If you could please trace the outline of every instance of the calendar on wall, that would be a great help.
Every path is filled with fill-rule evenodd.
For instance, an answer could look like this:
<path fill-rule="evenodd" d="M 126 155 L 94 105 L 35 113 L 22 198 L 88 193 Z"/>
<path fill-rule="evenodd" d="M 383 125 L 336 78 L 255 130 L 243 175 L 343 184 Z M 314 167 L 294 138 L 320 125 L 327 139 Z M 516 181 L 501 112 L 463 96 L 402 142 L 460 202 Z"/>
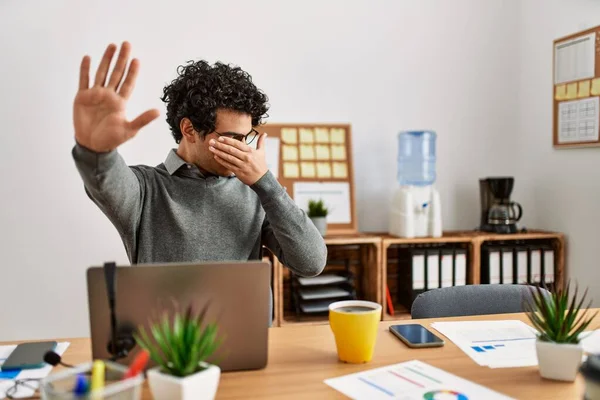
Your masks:
<path fill-rule="evenodd" d="M 600 145 L 600 26 L 554 40 L 553 84 L 553 145 L 558 148 L 587 147 L 596 147 Z"/>

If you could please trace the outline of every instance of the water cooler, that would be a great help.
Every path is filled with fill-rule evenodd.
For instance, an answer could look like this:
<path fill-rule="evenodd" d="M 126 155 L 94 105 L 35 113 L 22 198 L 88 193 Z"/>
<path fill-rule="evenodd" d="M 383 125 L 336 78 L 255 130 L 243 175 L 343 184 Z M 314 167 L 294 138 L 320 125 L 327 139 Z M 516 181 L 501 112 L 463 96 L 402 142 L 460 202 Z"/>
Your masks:
<path fill-rule="evenodd" d="M 435 166 L 436 158 L 435 147 L 436 133 L 432 131 L 405 131 L 398 134 L 398 165 L 397 178 L 399 186 L 394 193 L 391 204 L 389 233 L 394 236 L 410 238 L 419 237 L 442 237 L 442 229 L 440 195 L 434 185 L 436 174 Z"/>

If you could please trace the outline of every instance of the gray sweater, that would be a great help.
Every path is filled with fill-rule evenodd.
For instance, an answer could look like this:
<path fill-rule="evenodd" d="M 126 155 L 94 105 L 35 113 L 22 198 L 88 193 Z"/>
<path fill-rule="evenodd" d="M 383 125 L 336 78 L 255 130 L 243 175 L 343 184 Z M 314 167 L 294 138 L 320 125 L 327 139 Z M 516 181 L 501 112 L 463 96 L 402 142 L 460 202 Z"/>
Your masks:
<path fill-rule="evenodd" d="M 111 221 L 121 236 L 131 264 L 170 262 L 255 260 L 261 259 L 261 249 L 263 244 L 274 253 L 281 262 L 298 275 L 313 276 L 320 274 L 326 264 L 327 250 L 323 239 L 304 211 L 299 208 L 269 171 L 252 186 L 247 186 L 235 177 L 204 176 L 196 166 L 187 163 L 171 149 L 164 163 L 156 167 L 144 166 L 128 166 L 118 152 L 96 153 L 76 144 L 71 152 L 83 181 L 86 193 Z"/>

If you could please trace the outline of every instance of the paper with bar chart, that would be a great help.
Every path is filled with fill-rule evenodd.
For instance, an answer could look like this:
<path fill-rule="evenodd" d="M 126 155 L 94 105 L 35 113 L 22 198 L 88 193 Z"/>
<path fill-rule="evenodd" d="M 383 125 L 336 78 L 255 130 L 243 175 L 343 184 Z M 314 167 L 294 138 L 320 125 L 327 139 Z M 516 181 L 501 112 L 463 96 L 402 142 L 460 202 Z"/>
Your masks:
<path fill-rule="evenodd" d="M 325 380 L 326 384 L 353 399 L 367 399 L 372 400 L 381 399 L 420 400 L 472 400 L 476 399 L 497 400 L 506 400 L 511 398 L 482 386 L 461 378 L 423 362 L 415 360 L 410 361 L 331 379 Z"/>
<path fill-rule="evenodd" d="M 472 321 L 438 322 L 432 323 L 432 327 L 444 335 L 453 342 L 476 362 L 480 365 L 493 368 L 521 367 L 538 365 L 535 346 L 536 330 L 523 322 L 518 320 L 505 320 L 501 321 Z"/>

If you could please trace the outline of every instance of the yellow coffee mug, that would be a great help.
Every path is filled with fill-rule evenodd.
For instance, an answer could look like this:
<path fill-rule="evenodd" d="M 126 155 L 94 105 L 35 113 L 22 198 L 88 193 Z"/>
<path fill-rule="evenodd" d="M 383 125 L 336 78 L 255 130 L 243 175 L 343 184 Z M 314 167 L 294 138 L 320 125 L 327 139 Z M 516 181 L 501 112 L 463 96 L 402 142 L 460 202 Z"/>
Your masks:
<path fill-rule="evenodd" d="M 380 304 L 374 302 L 357 300 L 342 301 L 336 302 L 329 305 L 329 318 L 330 326 L 334 335 L 339 359 L 344 362 L 351 363 L 362 363 L 369 362 L 372 358 L 379 328 L 379 323 L 381 319 L 382 308 Z"/>

